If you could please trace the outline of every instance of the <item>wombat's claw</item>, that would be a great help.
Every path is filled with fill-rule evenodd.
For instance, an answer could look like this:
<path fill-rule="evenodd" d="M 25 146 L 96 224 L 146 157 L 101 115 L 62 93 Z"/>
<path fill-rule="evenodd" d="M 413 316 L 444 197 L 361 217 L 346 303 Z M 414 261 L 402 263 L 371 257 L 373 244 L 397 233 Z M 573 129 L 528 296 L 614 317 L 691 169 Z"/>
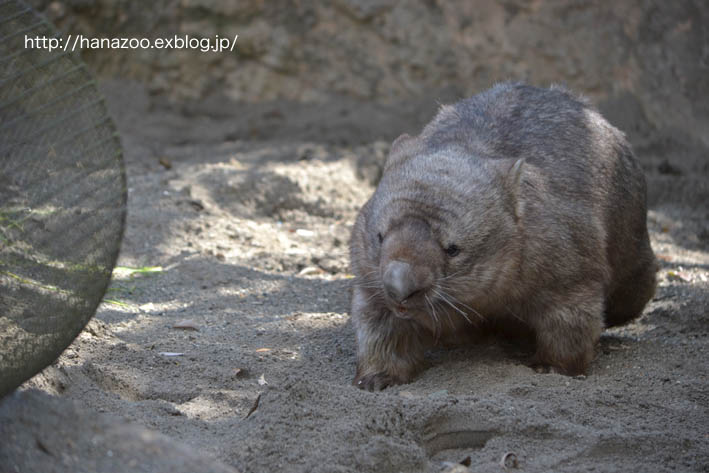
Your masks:
<path fill-rule="evenodd" d="M 396 384 L 401 384 L 391 376 L 384 373 L 376 373 L 363 376 L 360 378 L 354 380 L 354 385 L 361 389 L 369 391 L 379 391 Z"/>
<path fill-rule="evenodd" d="M 563 374 L 559 369 L 553 366 L 543 362 L 536 360 L 532 360 L 528 366 L 532 369 L 537 373 L 542 374 Z"/>
<path fill-rule="evenodd" d="M 543 364 L 533 364 L 530 366 L 536 373 L 543 374 L 555 373 L 556 371 L 552 366 Z"/>

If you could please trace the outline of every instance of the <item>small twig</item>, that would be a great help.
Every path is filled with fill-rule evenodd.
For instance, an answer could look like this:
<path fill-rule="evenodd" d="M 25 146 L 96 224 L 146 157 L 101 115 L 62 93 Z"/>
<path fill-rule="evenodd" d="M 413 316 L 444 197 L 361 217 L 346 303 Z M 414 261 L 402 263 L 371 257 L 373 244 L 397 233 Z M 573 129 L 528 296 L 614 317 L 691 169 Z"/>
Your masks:
<path fill-rule="evenodd" d="M 261 396 L 261 393 L 259 393 L 253 405 L 248 413 L 245 418 L 247 418 L 258 409 Z"/>

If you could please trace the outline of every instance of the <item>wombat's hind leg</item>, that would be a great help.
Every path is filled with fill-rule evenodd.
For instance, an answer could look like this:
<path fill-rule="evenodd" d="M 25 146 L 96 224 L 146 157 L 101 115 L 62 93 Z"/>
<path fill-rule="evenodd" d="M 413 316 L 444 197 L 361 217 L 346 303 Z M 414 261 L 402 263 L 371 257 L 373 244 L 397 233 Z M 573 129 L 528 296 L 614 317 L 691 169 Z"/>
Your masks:
<path fill-rule="evenodd" d="M 557 308 L 540 315 L 533 325 L 536 331 L 536 353 L 533 360 L 534 365 L 567 375 L 574 375 L 585 374 L 594 356 L 595 345 L 599 339 L 602 328 L 602 303 L 582 304 Z"/>
<path fill-rule="evenodd" d="M 606 303 L 605 322 L 607 327 L 611 327 L 624 324 L 639 316 L 647 303 L 654 295 L 656 286 L 656 278 L 657 264 L 651 251 L 649 255 L 638 267 L 619 283 L 617 287 L 609 296 Z"/>

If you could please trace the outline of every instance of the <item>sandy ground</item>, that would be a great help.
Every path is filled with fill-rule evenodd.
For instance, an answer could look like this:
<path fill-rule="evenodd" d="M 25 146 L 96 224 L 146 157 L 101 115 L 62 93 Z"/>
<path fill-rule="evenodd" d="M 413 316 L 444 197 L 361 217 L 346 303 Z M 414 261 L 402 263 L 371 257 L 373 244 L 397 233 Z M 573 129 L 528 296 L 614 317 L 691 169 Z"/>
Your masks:
<path fill-rule="evenodd" d="M 657 294 L 637 322 L 604 334 L 588 377 L 538 374 L 525 364 L 529 354 L 503 341 L 428 354 L 429 367 L 413 383 L 376 393 L 361 392 L 350 385 L 355 365 L 353 332 L 349 318 L 348 237 L 356 212 L 374 188 L 365 178 L 387 151 L 387 140 L 341 145 L 309 139 L 241 138 L 227 118 L 201 115 L 181 116 L 155 109 L 140 91 L 115 86 L 106 90 L 125 144 L 129 192 L 129 214 L 119 265 L 128 268 L 161 267 L 161 271 L 143 273 L 118 272 L 94 320 L 57 362 L 25 385 L 75 403 L 71 406 L 93 418 L 103 412 L 163 434 L 189 455 L 203 455 L 221 462 L 208 471 L 369 472 L 505 471 L 709 471 L 709 207 L 706 176 L 660 174 L 652 162 L 646 162 L 651 198 L 649 221 L 653 245 L 661 264 Z M 23 442 L 24 455 L 8 455 L 7 471 L 83 471 L 61 453 L 74 447 L 47 439 L 61 431 L 45 431 L 33 446 L 28 413 L 9 442 Z M 93 466 L 108 453 L 97 443 L 83 451 Z M 40 393 L 26 392 L 25 402 L 50 402 Z M 271 111 L 249 125 L 254 129 L 275 118 Z M 71 435 L 76 444 L 88 434 L 78 428 Z M 91 436 L 105 427 L 93 422 Z M 456 464 L 469 458 L 469 469 Z"/>

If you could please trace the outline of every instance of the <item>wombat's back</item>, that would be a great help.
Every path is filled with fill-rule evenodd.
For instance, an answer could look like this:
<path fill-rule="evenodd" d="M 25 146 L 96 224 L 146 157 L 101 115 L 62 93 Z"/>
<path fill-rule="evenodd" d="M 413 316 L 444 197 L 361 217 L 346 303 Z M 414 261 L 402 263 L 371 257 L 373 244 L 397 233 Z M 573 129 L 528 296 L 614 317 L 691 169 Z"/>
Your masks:
<path fill-rule="evenodd" d="M 525 159 L 527 164 L 546 169 L 553 167 L 556 175 L 561 172 L 562 176 L 574 181 L 575 185 L 582 184 L 590 178 L 589 172 L 608 161 L 615 161 L 616 157 L 611 149 L 613 145 L 628 147 L 622 134 L 610 125 L 583 99 L 575 96 L 563 88 L 556 86 L 546 89 L 515 83 L 502 83 L 482 93 L 448 106 L 444 106 L 434 120 L 426 126 L 419 138 L 429 152 L 450 146 L 463 147 L 467 155 L 480 159 Z"/>
<path fill-rule="evenodd" d="M 611 125 L 585 100 L 558 86 L 545 89 L 514 83 L 503 83 L 473 97 L 442 108 L 434 120 L 426 126 L 419 137 L 422 148 L 429 153 L 450 147 L 456 148 L 471 159 L 490 160 L 509 159 L 524 159 L 527 169 L 523 190 L 531 202 L 541 202 L 540 208 L 530 208 L 526 224 L 541 234 L 547 231 L 565 232 L 568 237 L 582 242 L 577 263 L 593 272 L 607 272 L 606 325 L 611 326 L 621 324 L 637 316 L 654 293 L 656 263 L 651 249 L 646 226 L 646 186 L 644 176 L 623 133 Z M 558 267 L 548 267 L 549 271 L 557 272 Z M 537 255 L 540 260 L 551 255 Z"/>

